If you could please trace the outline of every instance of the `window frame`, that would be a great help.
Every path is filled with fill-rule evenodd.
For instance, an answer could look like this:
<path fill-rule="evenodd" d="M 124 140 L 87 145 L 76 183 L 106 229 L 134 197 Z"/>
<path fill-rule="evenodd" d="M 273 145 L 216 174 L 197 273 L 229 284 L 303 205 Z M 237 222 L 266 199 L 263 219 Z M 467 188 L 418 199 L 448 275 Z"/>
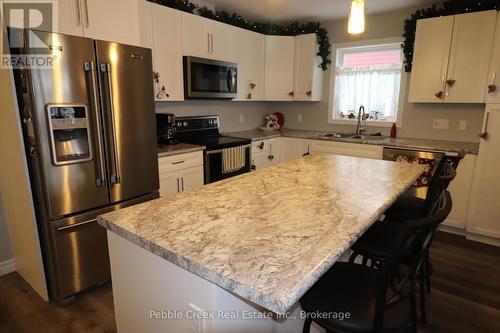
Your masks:
<path fill-rule="evenodd" d="M 328 107 L 328 116 L 327 123 L 331 124 L 348 125 L 357 126 L 357 119 L 352 120 L 348 119 L 333 119 L 334 111 L 335 84 L 336 78 L 337 54 L 339 49 L 390 44 L 401 44 L 404 40 L 398 36 L 394 38 L 389 38 L 368 40 L 353 42 L 341 43 L 333 44 L 332 49 L 332 65 L 330 68 L 330 83 Z M 395 124 L 398 128 L 402 128 L 404 106 L 406 98 L 406 92 L 407 74 L 402 64 L 399 98 Z M 373 121 L 367 120 L 366 122 L 367 126 L 374 127 L 392 127 L 393 121 Z"/>

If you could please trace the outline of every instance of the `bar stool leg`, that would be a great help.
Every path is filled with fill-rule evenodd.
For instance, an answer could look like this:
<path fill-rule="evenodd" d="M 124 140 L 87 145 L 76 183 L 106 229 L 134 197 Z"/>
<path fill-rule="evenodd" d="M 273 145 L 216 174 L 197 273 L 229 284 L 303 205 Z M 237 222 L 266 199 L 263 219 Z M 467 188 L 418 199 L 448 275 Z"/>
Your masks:
<path fill-rule="evenodd" d="M 420 286 L 419 290 L 420 294 L 420 318 L 422 323 L 427 323 L 426 308 L 426 276 L 427 272 L 426 271 L 426 267 L 425 263 L 420 267 L 419 278 Z"/>
<path fill-rule="evenodd" d="M 302 333 L 310 333 L 310 327 L 312 323 L 312 319 L 308 318 L 306 318 L 304 324 Z"/>

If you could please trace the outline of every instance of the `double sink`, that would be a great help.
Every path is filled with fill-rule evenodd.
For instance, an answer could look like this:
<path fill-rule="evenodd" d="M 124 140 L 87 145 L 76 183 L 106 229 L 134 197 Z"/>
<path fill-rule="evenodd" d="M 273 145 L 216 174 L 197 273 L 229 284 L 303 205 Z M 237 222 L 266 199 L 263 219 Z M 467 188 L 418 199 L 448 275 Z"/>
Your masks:
<path fill-rule="evenodd" d="M 331 133 L 321 134 L 320 137 L 325 138 L 331 138 L 346 139 L 363 141 L 364 140 L 382 140 L 386 138 L 380 133 L 370 134 L 366 134 L 346 133 L 339 133 L 333 132 Z"/>

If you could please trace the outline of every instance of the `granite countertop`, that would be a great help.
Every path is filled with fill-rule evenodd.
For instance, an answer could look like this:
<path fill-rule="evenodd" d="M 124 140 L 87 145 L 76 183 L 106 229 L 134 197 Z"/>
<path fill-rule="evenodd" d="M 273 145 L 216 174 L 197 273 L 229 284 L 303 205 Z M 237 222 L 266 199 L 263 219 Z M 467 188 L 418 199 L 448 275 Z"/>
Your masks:
<path fill-rule="evenodd" d="M 420 165 L 327 154 L 314 154 L 304 158 L 269 167 L 253 173 L 248 173 L 163 199 L 158 199 L 109 213 L 98 217 L 99 224 L 120 236 L 153 253 L 233 293 L 276 313 L 283 314 L 320 278 L 359 237 L 414 181 L 425 169 Z"/>
<path fill-rule="evenodd" d="M 158 153 L 158 157 L 163 157 L 181 154 L 199 151 L 202 151 L 207 147 L 203 146 L 190 144 L 180 143 L 179 144 L 171 145 L 162 145 L 158 146 L 157 153 Z"/>
<path fill-rule="evenodd" d="M 477 154 L 479 150 L 479 143 L 434 140 L 411 138 L 396 138 L 394 139 L 389 137 L 357 139 L 328 137 L 322 136 L 328 132 L 323 132 L 299 130 L 291 130 L 285 129 L 277 131 L 264 131 L 257 129 L 246 131 L 224 133 L 236 137 L 248 138 L 256 141 L 278 137 L 286 137 L 319 140 L 364 144 L 379 145 L 391 147 L 434 150 L 452 152 L 458 152 L 463 149 L 467 154 Z"/>

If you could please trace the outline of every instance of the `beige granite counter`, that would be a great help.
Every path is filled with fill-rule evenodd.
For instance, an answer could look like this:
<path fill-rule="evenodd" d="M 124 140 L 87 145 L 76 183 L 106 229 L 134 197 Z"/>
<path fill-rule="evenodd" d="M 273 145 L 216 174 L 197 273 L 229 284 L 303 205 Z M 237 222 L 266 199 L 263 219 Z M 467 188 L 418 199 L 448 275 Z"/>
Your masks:
<path fill-rule="evenodd" d="M 286 137 L 319 140 L 364 144 L 379 145 L 390 147 L 407 148 L 415 149 L 434 150 L 450 152 L 456 152 L 463 150 L 468 154 L 477 154 L 479 150 L 479 144 L 477 143 L 436 140 L 405 138 L 392 138 L 388 137 L 376 138 L 371 138 L 367 137 L 363 139 L 340 138 L 328 137 L 324 137 L 325 132 L 308 131 L 300 130 L 291 130 L 285 129 L 277 131 L 264 131 L 258 129 L 249 131 L 231 132 L 225 134 L 237 137 L 247 138 L 256 141 L 278 137 Z"/>
<path fill-rule="evenodd" d="M 203 146 L 190 144 L 180 143 L 179 144 L 171 145 L 162 145 L 158 146 L 157 152 L 159 158 L 169 156 L 176 155 L 193 152 L 200 151 L 202 151 L 207 147 Z"/>
<path fill-rule="evenodd" d="M 423 166 L 385 161 L 327 154 L 313 154 L 309 156 L 211 184 L 192 191 L 144 203 L 99 216 L 97 222 L 109 230 L 139 246 L 239 296 L 276 313 L 284 314 L 318 280 L 359 237 L 414 181 L 423 171 Z"/>

